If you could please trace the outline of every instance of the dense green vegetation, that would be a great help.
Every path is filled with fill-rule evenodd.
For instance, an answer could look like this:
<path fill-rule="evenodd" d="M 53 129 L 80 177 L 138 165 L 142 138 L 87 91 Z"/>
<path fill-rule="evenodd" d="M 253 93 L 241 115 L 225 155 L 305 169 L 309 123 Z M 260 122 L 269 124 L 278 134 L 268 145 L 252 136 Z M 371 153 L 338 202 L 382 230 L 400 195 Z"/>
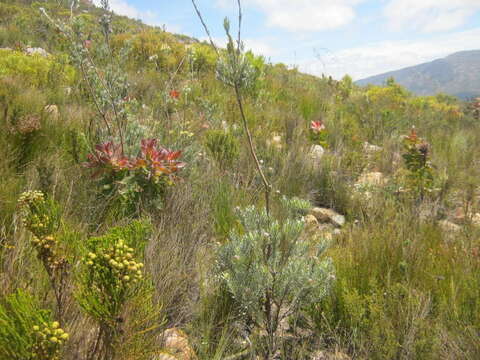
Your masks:
<path fill-rule="evenodd" d="M 468 104 L 446 95 L 416 97 L 390 79 L 385 87 L 357 87 L 348 76 L 340 81 L 306 75 L 247 52 L 231 37 L 227 49 L 216 49 L 208 44 L 153 28 L 89 5 L 71 8 L 63 1 L 36 2 L 7 0 L 0 3 L 0 286 L 0 359 L 178 359 L 476 359 L 480 357 L 480 129 L 478 114 L 480 104 Z"/>

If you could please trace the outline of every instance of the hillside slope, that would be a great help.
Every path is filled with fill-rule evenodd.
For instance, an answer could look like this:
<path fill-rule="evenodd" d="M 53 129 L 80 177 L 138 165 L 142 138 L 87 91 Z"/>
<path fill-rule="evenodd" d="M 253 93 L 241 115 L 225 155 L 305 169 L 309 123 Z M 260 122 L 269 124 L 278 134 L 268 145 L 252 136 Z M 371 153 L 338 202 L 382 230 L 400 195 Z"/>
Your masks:
<path fill-rule="evenodd" d="M 388 78 L 393 77 L 396 82 L 418 95 L 433 95 L 437 93 L 444 93 L 462 98 L 469 98 L 480 95 L 480 50 L 472 50 L 454 53 L 444 58 L 394 71 L 370 77 L 357 81 L 357 85 L 368 85 L 366 84 L 380 85 L 384 84 Z"/>
<path fill-rule="evenodd" d="M 450 96 L 417 97 L 393 81 L 384 87 L 358 87 L 347 77 L 340 81 L 306 75 L 231 45 L 223 50 L 82 3 L 80 7 L 66 8 L 67 0 L 1 0 L 0 5 L 0 275 L 0 360 L 248 360 L 480 359 L 480 142 L 480 105 L 464 103 Z"/>

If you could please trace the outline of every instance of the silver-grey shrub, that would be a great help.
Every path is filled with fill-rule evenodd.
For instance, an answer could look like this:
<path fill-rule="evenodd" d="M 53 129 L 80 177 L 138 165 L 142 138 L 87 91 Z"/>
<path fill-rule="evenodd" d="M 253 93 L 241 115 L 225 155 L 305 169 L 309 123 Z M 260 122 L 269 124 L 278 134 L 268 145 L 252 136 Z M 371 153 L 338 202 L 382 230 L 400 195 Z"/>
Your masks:
<path fill-rule="evenodd" d="M 217 273 L 218 279 L 223 283 L 241 308 L 244 319 L 252 322 L 259 332 L 266 334 L 264 352 L 266 360 L 278 352 L 281 334 L 280 324 L 301 308 L 317 302 L 327 295 L 333 278 L 333 268 L 331 260 L 322 256 L 327 246 L 325 242 L 313 242 L 303 236 L 304 223 L 301 218 L 287 218 L 280 221 L 270 216 L 263 210 L 251 206 L 237 212 L 244 229 L 240 232 L 234 231 L 229 235 L 229 241 L 219 247 Z"/>

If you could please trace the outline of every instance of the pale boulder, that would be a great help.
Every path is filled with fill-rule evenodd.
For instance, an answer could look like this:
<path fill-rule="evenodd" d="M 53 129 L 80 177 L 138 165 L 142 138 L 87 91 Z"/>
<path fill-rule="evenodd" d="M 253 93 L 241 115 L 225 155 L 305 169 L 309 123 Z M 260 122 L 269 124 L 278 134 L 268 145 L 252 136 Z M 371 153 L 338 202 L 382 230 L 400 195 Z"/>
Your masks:
<path fill-rule="evenodd" d="M 371 155 L 381 151 L 382 149 L 382 147 L 371 144 L 367 142 L 366 141 L 363 145 L 363 149 L 364 151 L 367 155 Z"/>
<path fill-rule="evenodd" d="M 345 218 L 344 216 L 339 214 L 333 210 L 332 209 L 316 207 L 310 210 L 309 214 L 314 216 L 320 224 L 321 222 L 322 224 L 329 223 L 335 226 L 336 227 L 342 227 L 345 223 Z"/>
<path fill-rule="evenodd" d="M 59 118 L 59 110 L 57 105 L 51 104 L 50 105 L 46 105 L 44 108 L 44 111 L 53 119 L 58 120 Z"/>
<path fill-rule="evenodd" d="M 442 220 L 438 222 L 438 224 L 443 231 L 450 233 L 457 232 L 461 230 L 461 226 L 447 220 Z"/>
<path fill-rule="evenodd" d="M 325 153 L 325 149 L 320 145 L 313 145 L 310 150 L 310 156 L 313 161 L 316 162 L 320 161 L 323 157 Z"/>
<path fill-rule="evenodd" d="M 363 173 L 359 178 L 355 185 L 357 187 L 381 187 L 385 185 L 386 183 L 386 179 L 382 172 L 369 172 L 367 173 Z"/>
<path fill-rule="evenodd" d="M 480 213 L 477 213 L 472 216 L 472 225 L 479 227 L 480 227 Z"/>
<path fill-rule="evenodd" d="M 166 330 L 160 335 L 160 339 L 163 343 L 164 352 L 161 353 L 154 358 L 156 360 L 196 360 L 197 358 L 189 342 L 187 335 L 182 331 L 176 328 L 171 328 Z"/>
<path fill-rule="evenodd" d="M 321 351 L 317 351 L 312 355 L 310 359 L 313 360 L 351 360 L 351 357 L 344 353 L 339 351 L 331 352 Z"/>
<path fill-rule="evenodd" d="M 47 57 L 51 55 L 45 50 L 42 48 L 28 47 L 25 49 L 25 53 L 28 55 L 38 55 L 43 57 Z"/>

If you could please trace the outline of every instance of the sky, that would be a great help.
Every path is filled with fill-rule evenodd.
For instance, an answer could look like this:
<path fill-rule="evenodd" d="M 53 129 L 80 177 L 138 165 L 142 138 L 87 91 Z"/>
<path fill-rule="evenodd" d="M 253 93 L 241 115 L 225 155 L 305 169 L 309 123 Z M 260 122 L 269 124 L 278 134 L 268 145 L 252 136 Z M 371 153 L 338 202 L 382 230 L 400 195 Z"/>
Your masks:
<path fill-rule="evenodd" d="M 355 80 L 433 60 L 461 50 L 480 49 L 480 0 L 242 0 L 243 15 L 242 36 L 246 48 L 264 56 L 273 63 L 281 62 L 289 66 L 297 66 L 301 71 L 316 75 L 330 75 L 337 80 L 348 74 Z M 109 0 L 113 12 L 141 20 L 150 25 L 165 26 L 168 31 L 192 36 L 205 41 L 206 35 L 190 0 Z M 197 0 L 197 5 L 202 13 L 215 41 L 220 46 L 225 43 L 223 18 L 230 17 L 232 31 L 237 32 L 237 0 Z"/>

